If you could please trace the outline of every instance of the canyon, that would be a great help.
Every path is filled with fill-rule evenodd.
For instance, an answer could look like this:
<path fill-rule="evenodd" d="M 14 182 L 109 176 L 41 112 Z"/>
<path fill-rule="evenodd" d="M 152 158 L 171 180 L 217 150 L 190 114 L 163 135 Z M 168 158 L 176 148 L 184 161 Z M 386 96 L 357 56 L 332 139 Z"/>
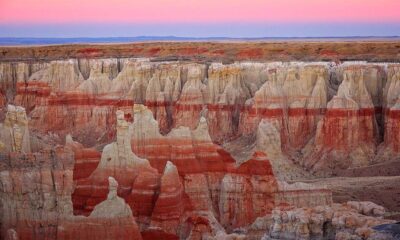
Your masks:
<path fill-rule="evenodd" d="M 400 218 L 400 58 L 400 52 L 395 43 L 352 43 L 354 50 L 346 43 L 289 43 L 290 55 L 271 53 L 279 43 L 148 43 L 124 45 L 21 47 L 2 47 L 0 59 L 0 239 L 324 239 L 396 239 L 390 233 L 378 231 L 375 227 L 385 224 L 394 225 Z M 311 53 L 317 46 L 322 54 Z M 302 46 L 310 46 L 303 53 Z M 330 48 L 337 50 L 331 55 Z"/>

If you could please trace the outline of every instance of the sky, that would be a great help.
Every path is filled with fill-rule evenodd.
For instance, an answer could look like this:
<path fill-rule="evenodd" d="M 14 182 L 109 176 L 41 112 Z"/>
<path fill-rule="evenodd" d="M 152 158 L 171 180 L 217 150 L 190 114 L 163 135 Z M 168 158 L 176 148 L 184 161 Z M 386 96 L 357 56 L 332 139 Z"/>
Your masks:
<path fill-rule="evenodd" d="M 299 37 L 344 36 L 400 36 L 400 0 L 249 0 L 0 0 L 0 37 L 115 37 L 148 36 L 164 36 L 169 35 L 191 37 Z"/>

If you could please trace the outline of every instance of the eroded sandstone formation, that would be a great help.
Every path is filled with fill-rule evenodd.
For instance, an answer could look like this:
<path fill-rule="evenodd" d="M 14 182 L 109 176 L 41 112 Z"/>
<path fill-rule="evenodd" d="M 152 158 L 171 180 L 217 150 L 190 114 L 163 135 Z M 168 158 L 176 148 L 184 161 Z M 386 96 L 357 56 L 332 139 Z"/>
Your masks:
<path fill-rule="evenodd" d="M 337 175 L 342 171 L 369 167 L 400 159 L 400 141 L 398 116 L 400 69 L 399 64 L 374 63 L 292 62 L 273 62 L 197 63 L 181 61 L 160 62 L 143 59 L 110 58 L 106 59 L 74 59 L 35 63 L 0 63 L 0 201 L 1 239 L 243 239 L 312 239 L 316 238 L 359 239 L 373 239 L 379 235 L 371 227 L 391 221 L 383 219 L 384 208 L 367 202 L 333 203 L 332 191 L 326 187 L 303 183 L 297 179 Z"/>
<path fill-rule="evenodd" d="M 1 239 L 93 239 L 93 237 L 103 239 L 142 239 L 141 235 L 130 208 L 123 199 L 117 196 L 116 191 L 118 184 L 113 178 L 109 177 L 109 192 L 107 200 L 94 207 L 93 211 L 89 217 L 73 216 L 73 204 L 71 200 L 71 195 L 73 191 L 74 155 L 70 148 L 60 146 L 53 149 L 32 153 L 13 152 L 8 155 L 1 154 L 0 177 L 0 208 L 1 212 L 0 216 L 1 230 L 0 235 Z"/>
<path fill-rule="evenodd" d="M 123 112 L 117 112 L 117 141 L 105 147 L 98 167 L 86 178 L 79 179 L 72 197 L 76 214 L 90 214 L 94 207 L 106 197 L 106 176 L 114 176 L 122 185 L 117 191 L 128 203 L 139 225 L 145 236 L 160 237 L 174 236 L 184 238 L 193 233 L 197 227 L 193 219 L 201 220 L 208 230 L 203 234 L 216 235 L 214 228 L 219 228 L 217 232 L 222 233 L 251 224 L 256 218 L 271 212 L 276 204 L 282 207 L 291 206 L 310 206 L 310 200 L 320 195 L 318 204 L 328 204 L 332 201 L 330 195 L 324 196 L 326 190 L 316 188 L 312 189 L 301 186 L 296 188 L 301 194 L 287 187 L 279 187 L 273 174 L 269 161 L 262 152 L 256 152 L 250 159 L 236 167 L 234 159 L 220 147 L 212 143 L 205 118 L 201 118 L 198 127 L 194 130 L 182 127 L 173 130 L 166 136 L 161 135 L 158 123 L 149 109 L 142 105 L 135 105 L 134 110 L 135 114 L 133 123 L 126 122 Z"/>
<path fill-rule="evenodd" d="M 261 123 L 274 143 L 263 145 L 270 158 L 294 158 L 301 166 L 318 171 L 336 172 L 329 168 L 356 167 L 376 163 L 376 155 L 381 145 L 397 151 L 397 139 L 388 128 L 394 129 L 397 125 L 391 121 L 395 116 L 398 68 L 396 64 L 372 64 L 360 62 L 339 64 L 333 63 L 269 62 L 261 63 L 240 62 L 226 65 L 221 63 L 201 64 L 182 62 L 150 62 L 146 59 L 73 59 L 39 63 L 2 63 L 2 105 L 11 102 L 25 107 L 35 129 L 45 134 L 51 132 L 58 136 L 60 144 L 68 133 L 87 146 L 108 143 L 115 138 L 115 112 L 122 109 L 128 117 L 133 117 L 132 106 L 136 103 L 144 104 L 151 110 L 163 135 L 180 126 L 188 127 L 192 130 L 196 128 L 201 117 L 206 117 L 212 141 L 219 144 L 225 144 L 243 137 L 255 135 Z M 355 131 L 343 133 L 348 127 Z M 341 123 L 337 126 L 332 126 L 337 122 Z"/>
<path fill-rule="evenodd" d="M 379 98 L 382 93 L 378 90 L 383 86 L 380 69 L 373 66 L 348 66 L 343 71 L 343 79 L 338 89 L 337 93 L 329 102 L 327 106 L 327 110 L 323 120 L 318 123 L 318 127 L 314 142 L 315 146 L 310 155 L 306 155 L 305 165 L 315 170 L 326 169 L 333 171 L 337 168 L 342 169 L 369 165 L 373 159 L 376 152 L 376 147 L 379 140 L 378 118 L 381 113 L 382 106 Z"/>
<path fill-rule="evenodd" d="M 9 229 L 13 229 L 17 234 L 20 239 L 57 239 L 57 227 L 64 215 L 72 215 L 72 207 L 71 196 L 73 189 L 73 154 L 61 148 L 57 148 L 49 151 L 43 151 L 35 153 L 20 153 L 14 152 L 7 155 L 1 154 L 0 184 L 1 236 L 6 236 Z"/>
<path fill-rule="evenodd" d="M 17 152 L 29 153 L 31 150 L 30 138 L 28 124 L 28 119 L 24 108 L 18 106 L 8 105 L 7 110 L 6 116 L 4 122 L 0 126 L 0 152 L 4 153 Z"/>
<path fill-rule="evenodd" d="M 377 225 L 395 222 L 390 220 L 385 220 L 381 218 L 385 212 L 382 207 L 369 202 L 348 202 L 345 204 L 334 204 L 331 206 L 320 206 L 312 208 L 300 208 L 284 211 L 278 210 L 274 210 L 271 216 L 272 220 L 271 227 L 262 239 L 342 239 L 396 239 L 390 236 L 376 232 L 371 228 Z"/>
<path fill-rule="evenodd" d="M 58 225 L 57 232 L 57 239 L 131 239 L 140 240 L 142 239 L 139 228 L 134 219 L 129 205 L 125 203 L 124 199 L 117 196 L 118 183 L 114 178 L 110 177 L 108 179 L 109 191 L 106 200 L 95 206 L 92 212 L 88 217 L 74 216 L 68 216 Z"/>

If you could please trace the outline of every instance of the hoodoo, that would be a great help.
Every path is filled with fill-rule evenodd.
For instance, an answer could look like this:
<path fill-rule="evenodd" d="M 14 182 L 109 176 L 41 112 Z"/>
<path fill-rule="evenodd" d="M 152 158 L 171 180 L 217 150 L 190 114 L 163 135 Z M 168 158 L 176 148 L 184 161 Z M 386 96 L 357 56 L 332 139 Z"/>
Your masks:
<path fill-rule="evenodd" d="M 212 58 L 195 61 L 191 59 L 137 58 L 104 57 L 0 62 L 0 239 L 302 239 L 391 239 L 388 234 L 376 231 L 374 227 L 381 224 L 391 224 L 398 218 L 399 202 L 395 196 L 400 193 L 398 186 L 400 160 L 400 64 L 380 62 L 256 61 L 218 61 Z M 253 54 L 252 49 L 242 51 Z"/>

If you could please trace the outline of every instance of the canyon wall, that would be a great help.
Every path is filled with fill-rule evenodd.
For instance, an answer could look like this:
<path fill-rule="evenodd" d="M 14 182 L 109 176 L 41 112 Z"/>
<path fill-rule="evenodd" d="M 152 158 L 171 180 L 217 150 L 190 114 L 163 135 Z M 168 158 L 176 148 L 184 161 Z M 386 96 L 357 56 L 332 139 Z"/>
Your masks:
<path fill-rule="evenodd" d="M 383 207 L 365 203 L 333 204 L 332 191 L 326 187 L 304 183 L 299 180 L 333 176 L 400 160 L 399 108 L 400 64 L 357 62 L 236 62 L 229 64 L 216 62 L 158 61 L 142 58 L 123 58 L 91 59 L 76 59 L 36 62 L 0 62 L 0 215 L 1 239 L 89 239 L 93 238 L 122 239 L 310 239 L 327 236 L 360 237 L 373 240 L 375 225 L 393 222 L 383 218 Z M 347 222 L 358 218 L 365 219 L 352 225 Z"/>
<path fill-rule="evenodd" d="M 150 141 L 173 135 L 172 129 L 184 127 L 194 130 L 202 118 L 206 120 L 212 142 L 225 147 L 239 163 L 257 150 L 263 151 L 273 163 L 276 172 L 283 167 L 297 166 L 311 172 L 332 175 L 343 169 L 366 166 L 395 158 L 399 153 L 396 114 L 398 94 L 399 64 L 348 62 L 340 64 L 325 62 L 238 62 L 234 64 L 178 62 L 152 62 L 147 59 L 116 59 L 75 59 L 36 63 L 1 63 L 2 105 L 2 115 L 4 119 L 7 103 L 23 106 L 30 120 L 31 129 L 44 138 L 52 138 L 53 142 L 62 143 L 68 134 L 86 146 L 93 147 L 108 143 L 116 138 L 115 111 L 122 110 L 130 122 L 134 121 L 133 104 L 143 104 L 150 109 L 161 130 Z M 132 143 L 132 147 L 153 163 L 151 153 L 141 153 L 148 150 L 139 147 L 151 148 L 151 144 L 139 140 L 138 144 Z M 159 171 L 164 167 L 165 161 L 156 167 Z"/>
<path fill-rule="evenodd" d="M 122 110 L 116 111 L 116 141 L 105 146 L 100 157 L 93 148 L 86 148 L 67 134 L 65 146 L 45 146 L 37 153 L 25 153 L 22 148 L 9 153 L 2 153 L 0 200 L 1 200 L 1 236 L 16 235 L 16 239 L 89 239 L 94 236 L 111 239 L 125 238 L 138 239 L 196 239 L 204 237 L 236 237 L 230 233 L 237 228 L 248 226 L 259 217 L 270 214 L 274 208 L 285 209 L 290 206 L 303 207 L 331 204 L 332 198 L 330 191 L 325 188 L 312 187 L 308 185 L 290 185 L 276 180 L 269 161 L 263 152 L 255 152 L 252 158 L 238 166 L 229 154 L 211 141 L 206 120 L 202 117 L 197 128 L 191 131 L 188 127 L 179 127 L 164 137 L 160 134 L 160 128 L 151 111 L 143 105 L 135 105 L 133 109 L 135 122 L 131 123 Z M 172 152 L 159 152 L 160 159 L 152 157 L 152 161 L 136 156 L 142 151 L 132 148 L 131 142 L 137 143 L 136 137 L 155 137 L 150 134 L 155 126 L 156 130 L 152 132 L 159 138 L 152 141 L 175 145 L 175 148 L 169 147 Z M 23 108 L 8 105 L 7 118 L 16 112 L 25 113 Z M 167 159 L 164 168 L 160 171 L 150 165 L 160 166 L 162 159 Z M 95 168 L 90 168 L 92 160 L 98 164 Z M 134 124 L 146 118 L 140 126 Z M 34 141 L 27 141 L 27 147 Z"/>

